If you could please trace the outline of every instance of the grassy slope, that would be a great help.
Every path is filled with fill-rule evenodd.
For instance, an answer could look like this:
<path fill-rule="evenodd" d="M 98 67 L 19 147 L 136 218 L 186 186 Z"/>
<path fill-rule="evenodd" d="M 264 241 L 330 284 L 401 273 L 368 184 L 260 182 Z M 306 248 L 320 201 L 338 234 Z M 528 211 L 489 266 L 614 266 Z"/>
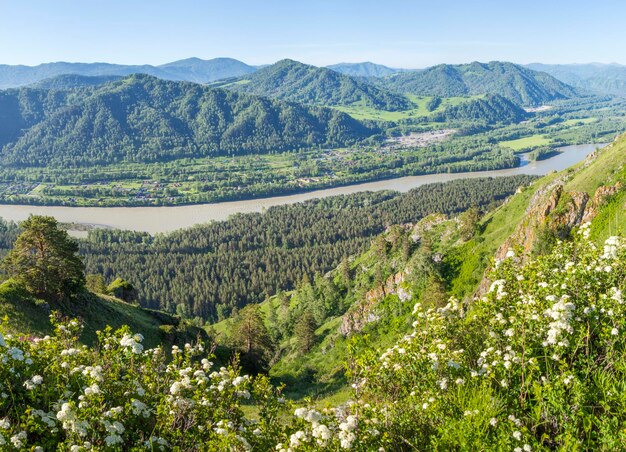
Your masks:
<path fill-rule="evenodd" d="M 147 310 L 124 302 L 113 297 L 91 294 L 85 294 L 70 304 L 51 306 L 28 295 L 25 291 L 12 281 L 8 281 L 0 285 L 0 318 L 7 319 L 3 326 L 7 332 L 26 332 L 35 336 L 40 336 L 52 333 L 52 326 L 49 319 L 50 312 L 56 310 L 69 317 L 75 317 L 83 321 L 84 328 L 81 340 L 87 344 L 93 344 L 96 339 L 96 332 L 110 326 L 116 329 L 128 324 L 133 332 L 141 333 L 144 337 L 144 344 L 150 348 L 162 344 L 193 340 L 201 330 L 188 327 L 176 317 L 160 312 Z"/>
<path fill-rule="evenodd" d="M 460 299 L 472 296 L 483 277 L 486 268 L 499 247 L 525 219 L 525 214 L 534 193 L 560 176 L 570 175 L 565 191 L 587 191 L 592 197 L 598 186 L 612 184 L 618 181 L 626 182 L 626 170 L 623 163 L 626 152 L 626 137 L 601 151 L 592 164 L 585 166 L 584 162 L 560 173 L 552 173 L 538 180 L 509 199 L 506 203 L 483 217 L 480 223 L 479 232 L 468 242 L 459 241 L 454 234 L 446 239 L 434 244 L 434 250 L 443 252 L 448 270 L 446 276 L 447 293 Z M 350 392 L 343 374 L 343 367 L 351 349 L 372 347 L 385 348 L 406 332 L 411 319 L 409 313 L 412 303 L 408 303 L 406 309 L 383 321 L 369 325 L 362 334 L 344 338 L 338 331 L 342 317 L 330 318 L 316 330 L 320 341 L 310 352 L 304 355 L 291 351 L 292 337 L 279 345 L 286 352 L 271 370 L 271 375 L 288 383 L 287 394 L 296 399 L 306 395 L 321 396 L 320 404 L 343 401 L 348 398 Z M 603 205 L 593 224 L 592 231 L 597 241 L 602 241 L 609 235 L 613 235 L 626 225 L 626 191 L 622 191 Z M 371 250 L 353 260 L 352 270 L 362 265 L 371 266 L 375 258 Z M 230 324 L 229 319 L 213 326 L 215 330 L 227 334 Z M 307 378 L 306 369 L 316 372 L 317 381 Z M 262 309 L 267 313 L 268 304 L 275 301 L 271 299 L 262 303 Z M 424 294 L 414 294 L 415 301 Z M 397 256 L 387 256 L 391 260 Z"/>
<path fill-rule="evenodd" d="M 412 109 L 401 111 L 387 111 L 361 105 L 344 106 L 332 107 L 350 115 L 355 119 L 360 120 L 397 121 L 410 118 L 414 118 L 425 117 L 437 112 L 443 111 L 447 107 L 458 105 L 484 96 L 451 97 L 447 98 L 442 98 L 442 102 L 436 109 L 431 112 L 426 107 L 428 101 L 432 99 L 432 96 L 423 96 L 407 95 L 410 101 L 414 103 L 416 107 Z"/>

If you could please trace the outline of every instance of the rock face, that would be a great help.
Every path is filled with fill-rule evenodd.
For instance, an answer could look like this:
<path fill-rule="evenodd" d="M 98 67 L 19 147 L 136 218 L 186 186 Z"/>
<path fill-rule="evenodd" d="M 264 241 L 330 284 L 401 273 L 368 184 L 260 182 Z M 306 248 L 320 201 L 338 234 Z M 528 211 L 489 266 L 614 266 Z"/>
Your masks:
<path fill-rule="evenodd" d="M 588 205 L 585 211 L 582 221 L 583 223 L 591 221 L 598 213 L 598 208 L 610 197 L 616 194 L 622 190 L 623 186 L 621 182 L 617 182 L 614 186 L 602 186 L 597 189 L 592 200 Z"/>
<path fill-rule="evenodd" d="M 510 249 L 522 249 L 526 255 L 531 251 L 537 240 L 537 236 L 541 229 L 546 227 L 556 231 L 560 229 L 569 230 L 584 223 L 591 221 L 598 213 L 599 209 L 606 200 L 620 191 L 624 186 L 619 182 L 612 186 L 600 186 L 595 192 L 592 199 L 586 192 L 564 192 L 564 180 L 558 179 L 536 193 L 532 198 L 526 211 L 525 218 L 515 231 L 499 248 L 496 253 L 495 258 L 500 260 L 504 258 Z M 485 276 L 480 284 L 476 295 L 481 296 L 488 289 L 490 282 Z"/>
<path fill-rule="evenodd" d="M 340 328 L 340 333 L 346 336 L 355 332 L 359 332 L 369 323 L 377 321 L 379 317 L 376 313 L 376 307 L 380 301 L 390 294 L 397 294 L 399 286 L 405 281 L 406 274 L 403 272 L 398 272 L 387 279 L 383 285 L 371 290 L 366 293 L 363 300 L 357 304 L 343 316 Z"/>

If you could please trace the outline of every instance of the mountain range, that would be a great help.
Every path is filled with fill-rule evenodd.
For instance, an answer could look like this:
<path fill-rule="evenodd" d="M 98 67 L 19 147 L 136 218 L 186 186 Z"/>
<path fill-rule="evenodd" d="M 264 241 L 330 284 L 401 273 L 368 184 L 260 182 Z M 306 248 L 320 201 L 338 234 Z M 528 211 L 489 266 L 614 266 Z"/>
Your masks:
<path fill-rule="evenodd" d="M 343 146 L 372 135 L 376 132 L 338 110 L 303 105 L 217 89 L 195 83 L 167 81 L 146 75 L 134 75 L 101 86 L 71 90 L 42 90 L 27 88 L 0 91 L 0 143 L 3 163 L 17 166 L 102 164 L 123 161 L 160 161 L 178 158 L 288 151 L 315 146 Z"/>
<path fill-rule="evenodd" d="M 289 59 L 285 59 L 240 78 L 232 83 L 223 84 L 223 87 L 235 91 L 304 103 L 309 103 L 333 106 L 344 106 L 357 105 L 390 111 L 405 110 L 411 108 L 411 102 L 402 95 L 396 94 L 375 86 L 359 79 L 343 74 L 327 68 L 322 68 L 305 64 Z"/>
<path fill-rule="evenodd" d="M 422 71 L 417 71 L 394 74 L 380 79 L 371 79 L 376 85 L 398 93 L 426 96 L 436 96 L 445 97 L 492 94 L 498 94 L 511 100 L 519 105 L 530 106 L 540 105 L 554 100 L 570 98 L 578 95 L 575 89 L 568 85 L 545 73 L 535 71 L 512 63 L 495 61 L 488 63 L 473 62 L 469 64 L 457 65 L 438 65 Z"/>
<path fill-rule="evenodd" d="M 61 62 L 47 63 L 36 66 L 10 65 L 0 65 L 0 89 L 10 88 L 34 84 L 43 80 L 61 75 L 70 74 L 88 76 L 127 76 L 133 74 L 147 74 L 163 79 L 181 81 L 190 81 L 198 83 L 206 83 L 224 78 L 235 77 L 253 72 L 257 69 L 233 58 L 217 58 L 209 60 L 203 60 L 196 58 L 190 58 L 158 66 L 146 65 L 124 65 L 104 63 L 75 63 Z"/>
<path fill-rule="evenodd" d="M 581 64 L 571 64 L 555 65 L 534 63 L 526 66 L 531 69 L 547 73 L 564 82 L 575 87 L 594 93 L 601 94 L 608 94 L 626 97 L 626 66 L 615 64 L 603 64 L 599 63 Z"/>

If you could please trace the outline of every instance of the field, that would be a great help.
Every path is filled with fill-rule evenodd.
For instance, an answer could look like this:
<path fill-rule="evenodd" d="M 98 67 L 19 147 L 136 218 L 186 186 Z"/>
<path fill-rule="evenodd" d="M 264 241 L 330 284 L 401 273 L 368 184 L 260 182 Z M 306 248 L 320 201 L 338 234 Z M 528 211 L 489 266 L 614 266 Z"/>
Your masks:
<path fill-rule="evenodd" d="M 483 96 L 459 97 L 442 98 L 441 104 L 434 111 L 429 111 L 425 105 L 433 98 L 431 97 L 406 96 L 417 106 L 413 109 L 402 111 L 388 111 L 380 110 L 370 107 L 355 105 L 347 107 L 343 106 L 333 108 L 348 114 L 354 118 L 360 120 L 395 121 L 425 117 L 435 112 L 441 111 L 447 107 L 457 105 Z"/>
<path fill-rule="evenodd" d="M 548 145 L 550 144 L 551 140 L 542 134 L 538 134 L 514 140 L 502 141 L 499 143 L 501 146 L 510 148 L 516 151 L 526 150 L 541 146 Z"/>

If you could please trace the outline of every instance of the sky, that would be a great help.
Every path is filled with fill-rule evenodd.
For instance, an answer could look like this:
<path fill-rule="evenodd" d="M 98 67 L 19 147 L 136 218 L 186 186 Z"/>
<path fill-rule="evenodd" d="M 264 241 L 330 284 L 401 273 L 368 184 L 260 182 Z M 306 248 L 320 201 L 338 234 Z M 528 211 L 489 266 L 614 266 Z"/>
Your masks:
<path fill-rule="evenodd" d="M 503 60 L 519 63 L 557 63 L 614 62 L 626 64 L 626 28 L 623 24 L 626 13 L 626 1 L 537 0 L 429 0 L 244 0 L 215 1 L 167 0 L 0 0 L 0 64 L 18 64 L 33 65 L 52 61 L 105 62 L 124 64 L 160 64 L 190 57 L 202 58 L 233 57 L 254 65 L 272 63 L 285 57 L 320 66 L 341 62 L 371 61 L 393 67 L 420 68 L 442 63 Z"/>

